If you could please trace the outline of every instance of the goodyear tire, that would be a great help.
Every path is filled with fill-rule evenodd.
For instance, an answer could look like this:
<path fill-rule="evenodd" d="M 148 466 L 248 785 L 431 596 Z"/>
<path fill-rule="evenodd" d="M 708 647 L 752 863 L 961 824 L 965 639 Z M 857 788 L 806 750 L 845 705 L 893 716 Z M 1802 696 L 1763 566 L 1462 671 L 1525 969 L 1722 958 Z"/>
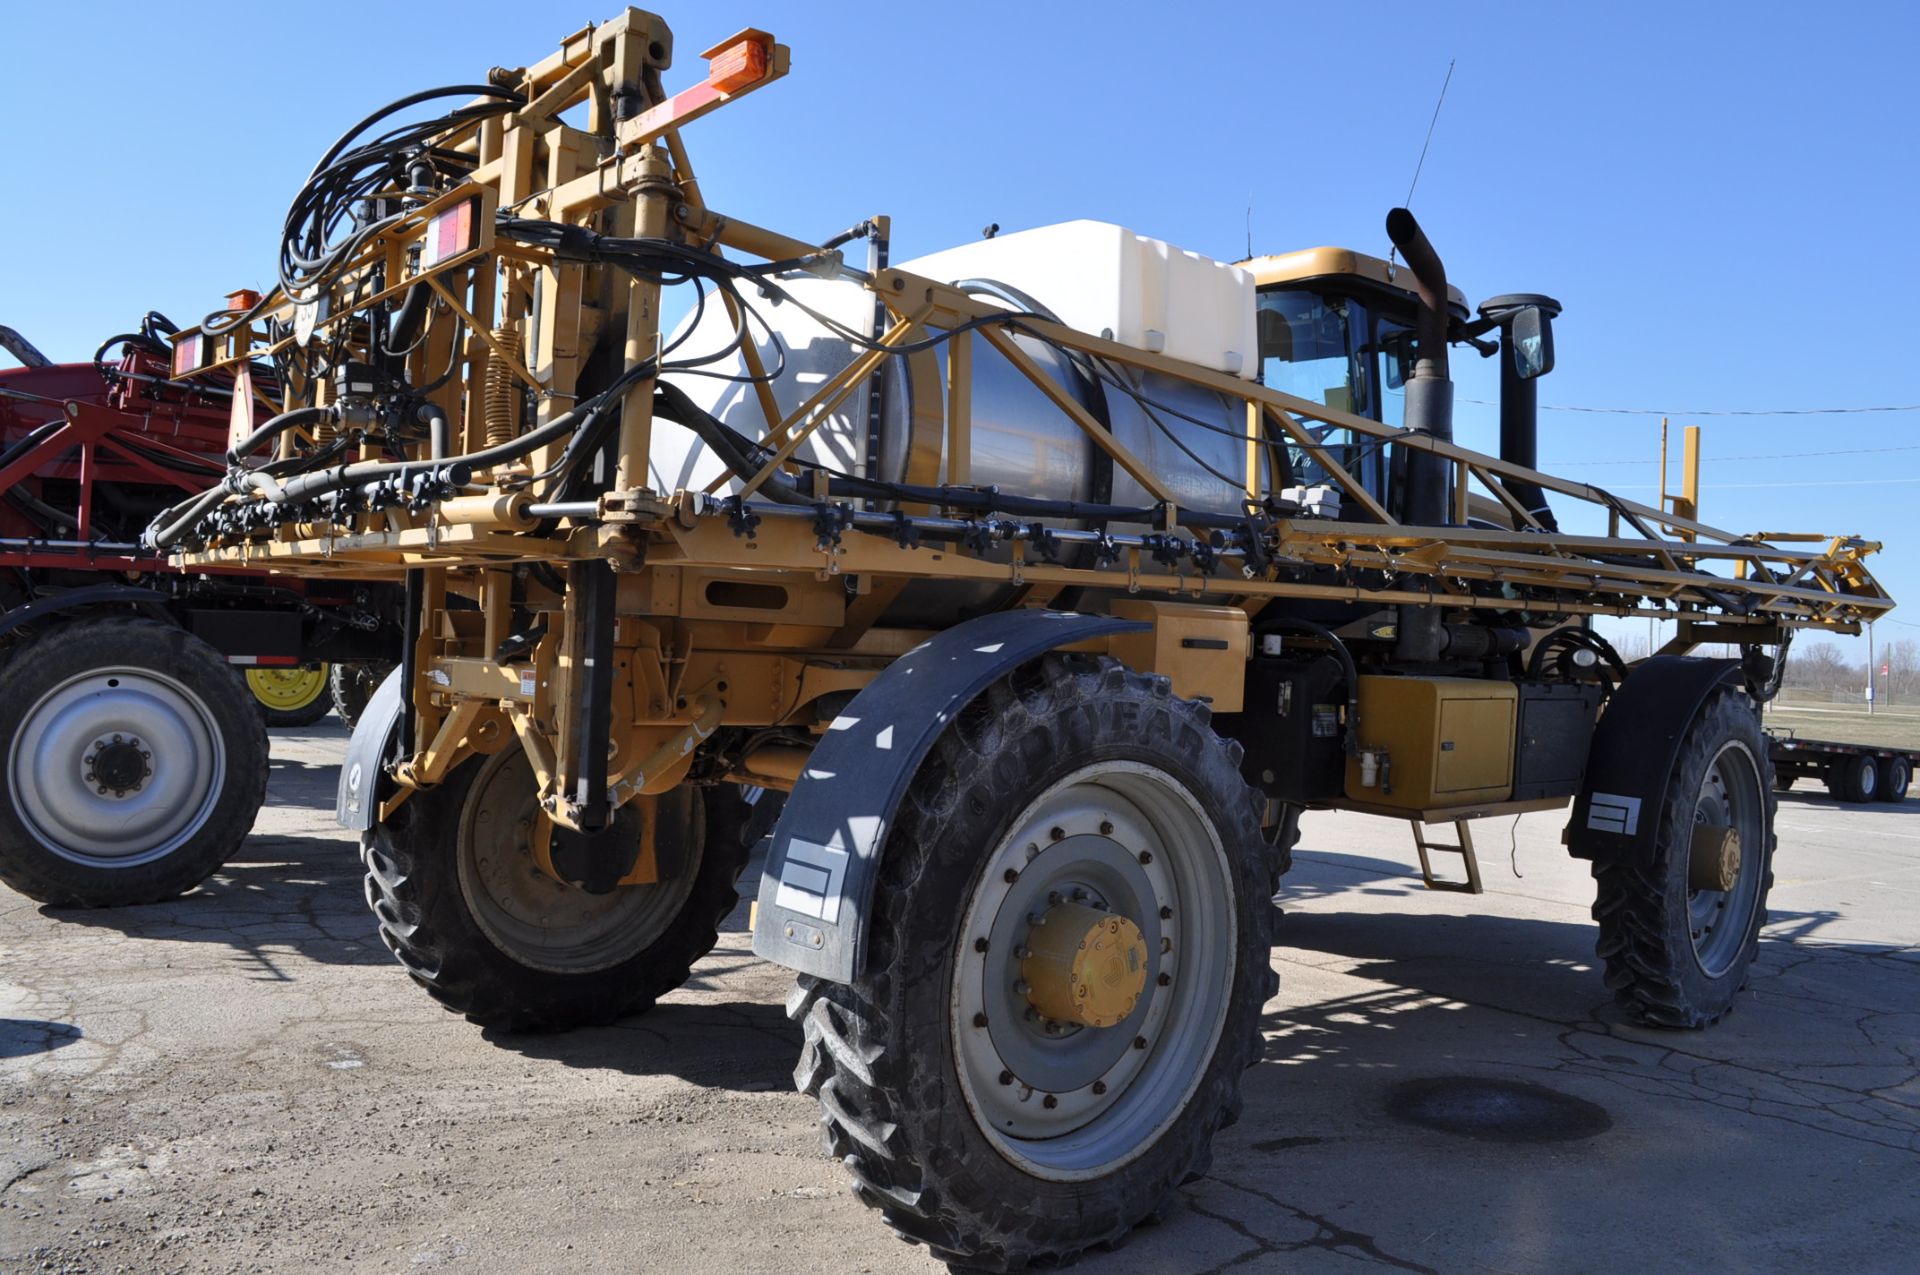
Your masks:
<path fill-rule="evenodd" d="M 805 1036 L 795 1083 L 821 1102 L 826 1148 L 851 1169 L 857 1194 L 905 1238 L 966 1269 L 1013 1270 L 1117 1243 L 1168 1206 L 1177 1186 L 1207 1172 L 1213 1135 L 1239 1115 L 1239 1074 L 1261 1056 L 1260 1010 L 1278 983 L 1270 963 L 1276 849 L 1262 843 L 1257 800 L 1239 775 L 1240 748 L 1214 735 L 1205 706 L 1173 697 L 1166 684 L 1104 659 L 1046 657 L 992 686 L 958 717 L 916 774 L 890 835 L 876 898 L 868 971 L 850 986 L 803 977 L 788 1005 Z M 1147 964 L 1137 1002 L 1111 1002 L 1112 1026 L 1062 1020 L 1034 1011 L 1023 958 L 1049 919 L 1091 907 L 1097 931 L 1115 917 L 1136 928 Z"/>
<path fill-rule="evenodd" d="M 642 1011 L 688 979 L 692 964 L 713 948 L 720 923 L 737 902 L 736 884 L 747 857 L 747 805 L 736 787 L 682 788 L 662 797 L 658 845 L 663 880 L 596 895 L 550 878 L 536 866 L 526 841 L 537 812 L 534 777 L 521 749 L 513 747 L 467 760 L 437 787 L 416 793 L 362 838 L 366 891 L 384 942 L 417 983 L 445 1007 L 483 1025 L 514 1031 L 553 1030 L 606 1022 Z"/>
<path fill-rule="evenodd" d="M 326 663 L 308 666 L 247 668 L 244 679 L 269 727 L 302 727 L 321 721 L 333 707 L 329 693 L 330 669 Z"/>
<path fill-rule="evenodd" d="M 1754 957 L 1772 883 L 1775 802 L 1765 738 L 1750 704 L 1740 692 L 1722 688 L 1712 694 L 1683 737 L 1677 764 L 1662 799 L 1653 856 L 1649 863 L 1625 857 L 1595 860 L 1596 902 L 1592 912 L 1601 929 L 1596 951 L 1605 962 L 1607 986 L 1648 1025 L 1675 1028 L 1705 1028 L 1726 1014 L 1745 983 Z M 1739 835 L 1738 865 L 1725 890 L 1699 887 L 1694 848 L 1700 827 L 1731 828 Z"/>
<path fill-rule="evenodd" d="M 379 661 L 334 662 L 329 671 L 328 684 L 332 707 L 349 729 L 356 726 L 374 692 L 394 667 L 394 663 Z"/>
<path fill-rule="evenodd" d="M 0 671 L 0 749 L 4 749 L 5 802 L 0 802 L 0 879 L 32 899 L 59 906 L 123 906 L 170 898 L 196 886 L 230 857 L 249 831 L 265 795 L 268 755 L 264 724 L 240 678 L 210 646 L 177 627 L 146 619 L 112 618 L 71 622 L 49 630 L 13 650 Z"/>

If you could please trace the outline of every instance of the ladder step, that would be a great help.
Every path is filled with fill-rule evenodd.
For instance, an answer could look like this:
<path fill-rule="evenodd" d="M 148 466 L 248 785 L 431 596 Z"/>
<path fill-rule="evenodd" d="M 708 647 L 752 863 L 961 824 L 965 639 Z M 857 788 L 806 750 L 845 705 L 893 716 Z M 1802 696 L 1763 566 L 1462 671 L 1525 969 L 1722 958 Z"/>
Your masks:
<path fill-rule="evenodd" d="M 1428 841 L 1424 833 L 1427 824 L 1419 820 L 1412 821 L 1411 826 L 1424 885 L 1430 890 L 1476 894 L 1485 893 L 1467 819 L 1453 821 L 1459 844 L 1452 844 Z M 1464 861 L 1466 880 L 1449 880 L 1434 876 L 1429 854 L 1432 850 L 1460 854 Z"/>

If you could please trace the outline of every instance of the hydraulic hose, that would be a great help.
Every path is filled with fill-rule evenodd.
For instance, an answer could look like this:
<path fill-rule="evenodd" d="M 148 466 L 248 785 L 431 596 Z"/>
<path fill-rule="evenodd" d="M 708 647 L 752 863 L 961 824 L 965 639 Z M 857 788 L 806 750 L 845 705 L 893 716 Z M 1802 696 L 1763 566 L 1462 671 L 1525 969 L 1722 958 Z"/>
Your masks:
<path fill-rule="evenodd" d="M 329 407 L 303 407 L 284 412 L 270 419 L 226 453 L 229 463 L 237 465 L 263 445 L 291 428 L 321 425 L 332 418 L 333 409 Z"/>

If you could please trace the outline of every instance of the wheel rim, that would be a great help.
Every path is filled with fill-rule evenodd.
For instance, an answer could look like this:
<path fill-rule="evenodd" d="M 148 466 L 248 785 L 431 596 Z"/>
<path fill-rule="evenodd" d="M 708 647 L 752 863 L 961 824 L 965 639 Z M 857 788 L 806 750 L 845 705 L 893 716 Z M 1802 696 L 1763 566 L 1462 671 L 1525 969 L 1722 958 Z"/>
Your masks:
<path fill-rule="evenodd" d="M 516 747 L 487 756 L 463 804 L 455 851 L 461 890 L 475 922 L 499 950 L 525 966 L 549 972 L 583 974 L 614 966 L 642 952 L 659 938 L 684 905 L 700 869 L 701 837 L 695 836 L 683 871 L 657 884 L 624 886 L 599 896 L 558 881 L 539 869 L 527 845 L 538 811 L 536 782 L 524 753 Z"/>
<path fill-rule="evenodd" d="M 1693 825 L 1731 828 L 1740 837 L 1739 867 L 1729 890 L 1688 888 L 1687 896 L 1688 922 L 1696 961 L 1707 976 L 1718 977 L 1734 966 L 1745 948 L 1760 894 L 1766 859 L 1766 798 L 1757 761 L 1744 743 L 1736 740 L 1724 744 L 1706 771 L 1695 805 Z"/>
<path fill-rule="evenodd" d="M 225 783 L 226 747 L 207 705 L 181 682 L 144 668 L 114 667 L 87 671 L 48 691 L 26 713 L 9 751 L 8 774 L 14 805 L 31 836 L 61 858 L 90 867 L 131 868 L 162 859 L 192 838 L 210 817 Z"/>
<path fill-rule="evenodd" d="M 982 1132 L 1005 1158 L 1035 1176 L 1064 1182 L 1102 1176 L 1143 1154 L 1186 1107 L 1217 1047 L 1229 1004 L 1237 939 L 1230 870 L 1218 833 L 1193 794 L 1166 772 L 1137 762 L 1106 762 L 1083 768 L 1050 787 L 1025 809 L 987 860 L 965 916 L 950 1002 L 955 1061 L 964 1097 Z M 1059 1024 L 1050 1033 L 1023 990 L 1020 956 L 1036 913 L 1046 915 L 1053 897 L 1108 910 L 1133 922 L 1146 944 L 1145 988 L 1125 1018 L 1112 1028 Z"/>
<path fill-rule="evenodd" d="M 310 706 L 327 691 L 328 670 L 325 664 L 308 667 L 279 667 L 251 668 L 245 671 L 245 679 L 252 694 L 267 709 L 278 712 L 295 712 Z"/>

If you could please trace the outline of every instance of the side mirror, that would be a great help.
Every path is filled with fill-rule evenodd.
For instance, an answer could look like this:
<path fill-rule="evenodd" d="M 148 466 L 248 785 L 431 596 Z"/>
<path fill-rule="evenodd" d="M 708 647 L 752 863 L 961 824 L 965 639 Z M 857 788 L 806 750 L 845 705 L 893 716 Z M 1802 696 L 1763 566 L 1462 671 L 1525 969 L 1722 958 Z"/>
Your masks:
<path fill-rule="evenodd" d="M 1506 341 L 1516 373 L 1521 380 L 1532 380 L 1550 372 L 1554 365 L 1551 314 L 1541 306 L 1529 305 L 1516 312 L 1507 327 Z"/>

